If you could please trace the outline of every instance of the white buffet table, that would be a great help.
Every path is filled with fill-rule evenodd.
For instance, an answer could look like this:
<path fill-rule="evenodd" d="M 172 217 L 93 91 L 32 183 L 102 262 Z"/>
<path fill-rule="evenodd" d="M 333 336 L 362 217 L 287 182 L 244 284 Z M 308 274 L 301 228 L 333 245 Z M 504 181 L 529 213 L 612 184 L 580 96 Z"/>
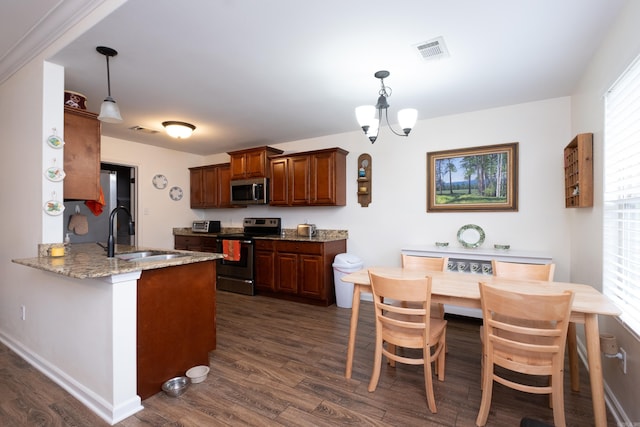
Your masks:
<path fill-rule="evenodd" d="M 448 257 L 448 271 L 457 271 L 463 274 L 467 274 L 492 275 L 491 260 L 495 259 L 499 261 L 535 264 L 548 264 L 552 262 L 552 257 L 545 253 L 531 251 L 511 250 L 500 250 L 492 248 L 477 248 L 469 249 L 461 247 L 438 247 L 434 245 L 416 245 L 403 247 L 400 252 L 405 255 L 428 257 Z M 472 317 L 481 318 L 482 314 L 480 309 L 476 309 L 456 306 L 445 305 L 445 312 Z"/>

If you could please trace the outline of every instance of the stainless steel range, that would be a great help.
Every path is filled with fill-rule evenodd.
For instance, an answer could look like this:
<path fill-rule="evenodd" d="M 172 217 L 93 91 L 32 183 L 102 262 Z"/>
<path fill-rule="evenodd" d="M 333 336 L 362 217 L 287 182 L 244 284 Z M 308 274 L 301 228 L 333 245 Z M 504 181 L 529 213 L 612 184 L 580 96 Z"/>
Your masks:
<path fill-rule="evenodd" d="M 281 218 L 244 218 L 243 223 L 243 233 L 219 234 L 216 239 L 217 252 L 225 254 L 225 258 L 218 260 L 217 269 L 217 289 L 232 292 L 250 295 L 255 295 L 254 244 L 253 236 L 280 236 L 281 230 Z"/>

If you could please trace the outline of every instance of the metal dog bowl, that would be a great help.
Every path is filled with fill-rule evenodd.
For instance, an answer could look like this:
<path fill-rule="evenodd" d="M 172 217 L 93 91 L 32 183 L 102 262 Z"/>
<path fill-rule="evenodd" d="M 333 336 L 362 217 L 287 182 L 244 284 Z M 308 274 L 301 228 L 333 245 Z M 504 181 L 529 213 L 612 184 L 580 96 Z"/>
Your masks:
<path fill-rule="evenodd" d="M 162 390 L 168 395 L 172 397 L 177 397 L 183 394 L 189 386 L 190 382 L 189 378 L 185 376 L 179 376 L 171 379 L 162 384 Z"/>

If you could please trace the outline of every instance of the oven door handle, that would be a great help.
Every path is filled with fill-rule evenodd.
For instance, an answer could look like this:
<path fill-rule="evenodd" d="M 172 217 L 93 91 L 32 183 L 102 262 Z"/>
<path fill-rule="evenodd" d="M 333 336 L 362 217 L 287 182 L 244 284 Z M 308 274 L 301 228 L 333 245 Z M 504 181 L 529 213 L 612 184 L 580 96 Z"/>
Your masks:
<path fill-rule="evenodd" d="M 250 240 L 239 240 L 241 244 L 251 244 L 254 243 Z M 235 239 L 231 239 L 217 238 L 217 241 L 222 242 L 222 240 L 233 240 Z"/>

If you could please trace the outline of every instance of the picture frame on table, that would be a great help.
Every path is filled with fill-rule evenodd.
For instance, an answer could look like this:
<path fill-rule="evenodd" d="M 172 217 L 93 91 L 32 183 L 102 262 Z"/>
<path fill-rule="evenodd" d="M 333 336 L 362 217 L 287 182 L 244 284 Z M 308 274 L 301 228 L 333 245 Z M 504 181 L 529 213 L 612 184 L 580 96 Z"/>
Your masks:
<path fill-rule="evenodd" d="M 432 152 L 427 152 L 427 212 L 509 211 L 518 211 L 518 142 Z"/>

